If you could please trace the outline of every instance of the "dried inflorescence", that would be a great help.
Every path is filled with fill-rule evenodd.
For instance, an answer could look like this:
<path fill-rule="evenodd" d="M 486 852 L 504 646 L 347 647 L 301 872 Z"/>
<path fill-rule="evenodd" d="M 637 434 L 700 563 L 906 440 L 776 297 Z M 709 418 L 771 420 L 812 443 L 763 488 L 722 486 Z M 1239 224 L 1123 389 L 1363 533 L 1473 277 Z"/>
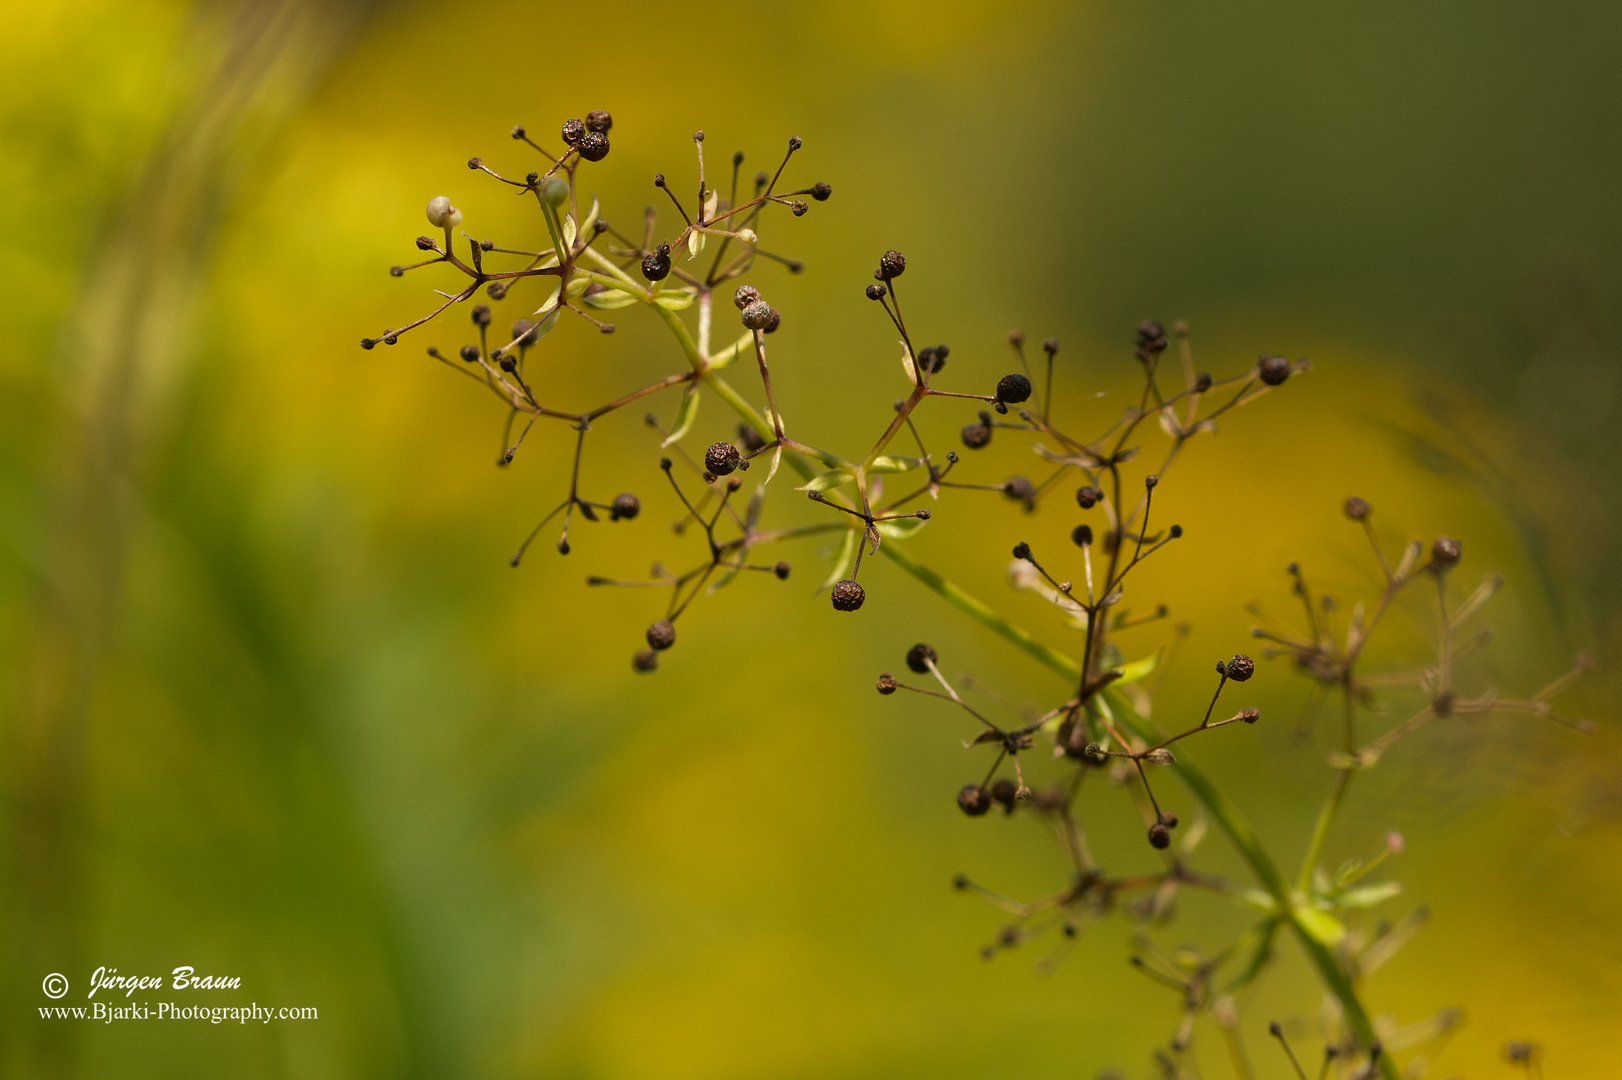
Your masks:
<path fill-rule="evenodd" d="M 1129 574 L 1184 535 L 1180 524 L 1150 528 L 1156 492 L 1190 440 L 1215 430 L 1219 419 L 1289 381 L 1308 365 L 1269 354 L 1224 380 L 1196 370 L 1186 325 L 1144 321 L 1135 330 L 1131 351 L 1142 379 L 1136 401 L 1089 439 L 1054 415 L 1054 378 L 1059 342 L 1049 339 L 1033 365 L 1020 330 L 1006 336 L 1016 365 L 985 395 L 938 386 L 953 351 L 945 344 L 915 347 L 898 292 L 909 262 L 899 250 L 884 251 L 864 291 L 899 335 L 906 394 L 865 456 L 847 458 L 802 442 L 775 403 L 766 342 L 785 322 L 756 283 L 735 283 L 765 259 L 798 273 L 802 264 L 759 246 L 767 212 L 783 206 L 796 218 L 832 194 L 826 182 L 785 193 L 778 184 L 802 143 L 794 137 L 775 172 L 755 175 L 752 194 L 738 192 L 743 155 L 734 153 L 726 194 L 706 179 L 703 132 L 694 134 L 698 174 L 692 214 L 662 173 L 653 177 L 682 223 L 663 239 L 651 207 L 636 239 L 603 221 L 596 199 L 582 212 L 577 170 L 609 155 L 612 119 L 598 110 L 562 124 L 563 152 L 555 157 L 518 127 L 511 134 L 550 164 L 515 181 L 472 158 L 469 167 L 536 199 L 547 240 L 531 250 L 468 237 L 466 261 L 454 252 L 463 214 L 444 196 L 429 201 L 426 216 L 445 236 L 415 241 L 431 257 L 391 274 L 444 263 L 467 280 L 425 317 L 361 344 L 390 343 L 482 290 L 499 303 L 527 278 L 545 278 L 553 287 L 532 314 L 513 320 L 509 338 L 492 345 L 493 311 L 483 302 L 470 309 L 478 340 L 448 358 L 432 347 L 428 354 L 486 387 L 507 411 L 499 464 L 510 464 L 537 420 L 565 422 L 577 432 L 567 492 L 516 551 L 513 566 L 548 522 L 563 514 L 557 550 L 567 555 L 571 520 L 635 521 L 643 503 L 627 492 L 601 504 L 579 493 L 581 453 L 593 423 L 638 400 L 680 389 L 669 426 L 650 413 L 645 423 L 660 436 L 658 465 L 684 510 L 675 533 L 702 532 L 706 554 L 680 574 L 656 564 L 647 580 L 591 576 L 589 584 L 668 588 L 669 600 L 631 661 L 635 672 L 656 671 L 691 603 L 750 570 L 788 579 L 787 561 L 754 561 L 757 548 L 798 539 L 832 538 L 834 566 L 823 585 L 836 612 L 860 611 L 868 597 L 860 578 L 864 557 L 884 551 L 897 565 L 1067 679 L 1068 690 L 1014 723 L 997 724 L 945 677 L 933 646 L 916 644 L 903 657 L 917 684 L 883 672 L 875 685 L 887 697 L 901 690 L 943 700 L 973 716 L 978 732 L 964 746 L 992 748 L 990 768 L 956 792 L 957 807 L 970 818 L 1034 816 L 1055 833 L 1071 868 L 1065 887 L 1031 904 L 1008 899 L 958 876 L 956 887 L 981 894 L 1016 917 L 987 949 L 988 956 L 1055 929 L 1066 945 L 1129 897 L 1131 914 L 1145 924 L 1166 918 L 1183 887 L 1214 892 L 1258 913 L 1256 927 L 1218 954 L 1164 953 L 1140 933 L 1134 964 L 1180 996 L 1182 1014 L 1161 1064 L 1177 1076 L 1197 1018 L 1205 1014 L 1237 1041 L 1236 993 L 1264 971 L 1281 930 L 1294 931 L 1336 1005 L 1324 1053 L 1348 1075 L 1396 1075 L 1389 1039 L 1382 1050 L 1354 985 L 1419 928 L 1422 912 L 1371 936 L 1342 921 L 1347 912 L 1390 898 L 1395 885 L 1356 883 L 1401 847 L 1400 838 L 1328 875 L 1317 864 L 1351 777 L 1430 719 L 1515 709 L 1573 725 L 1549 704 L 1577 671 L 1522 701 L 1458 693 L 1453 665 L 1485 638 L 1460 639 L 1459 631 L 1499 584 L 1492 576 L 1459 605 L 1449 603 L 1448 582 L 1464 551 L 1451 537 L 1409 545 L 1394 567 L 1374 542 L 1386 585 L 1371 613 L 1355 607 L 1342 633 L 1333 624 L 1337 606 L 1311 593 L 1297 565 L 1289 568 L 1308 623 L 1306 632 L 1258 630 L 1272 655 L 1287 655 L 1320 686 L 1339 690 L 1345 701 L 1345 738 L 1330 760 L 1336 777 L 1294 887 L 1285 881 L 1235 805 L 1173 745 L 1200 733 L 1260 719 L 1255 707 L 1215 711 L 1227 684 L 1248 684 L 1257 665 L 1241 652 L 1215 663 L 1216 685 L 1199 721 L 1169 736 L 1149 722 L 1154 690 L 1170 659 L 1166 648 L 1128 664 L 1116 638 L 1169 615 L 1166 603 L 1135 612 L 1122 604 Z M 949 490 L 993 492 L 1032 512 L 1070 478 L 1083 519 L 1070 532 L 1076 551 L 1041 557 L 1024 541 L 1014 546 L 1010 580 L 1064 611 L 1081 639 L 1079 662 L 1047 647 L 914 561 L 898 546 L 934 516 L 913 504 Z M 641 305 L 668 326 L 686 368 L 588 411 L 545 405 L 524 368 L 566 309 L 607 333 L 615 328 L 592 314 Z M 1357 669 L 1365 644 L 1399 591 L 1421 578 L 1435 583 L 1440 631 L 1436 664 L 1419 671 L 1367 677 Z M 1165 861 L 1160 870 L 1111 877 L 1095 862 L 1076 808 L 1077 791 L 1093 772 L 1128 792 L 1146 841 Z M 1049 468 L 1045 478 L 965 479 L 957 451 L 931 451 L 914 420 L 929 397 L 974 402 L 974 419 L 960 430 L 965 451 L 982 451 L 998 438 L 1024 438 Z M 768 488 L 785 462 L 806 481 L 797 488 L 829 516 L 812 524 L 769 529 L 760 525 Z M 1383 685 L 1417 687 L 1425 704 L 1410 720 L 1363 745 L 1357 717 Z M 1258 890 L 1187 865 L 1210 820 L 1225 831 L 1258 878 Z M 736 438 L 690 454 L 685 446 L 705 391 L 739 414 Z M 1204 809 L 1186 828 L 1153 791 L 1152 772 L 1173 769 Z M 1063 774 L 1056 784 L 1032 786 L 1021 761 L 1041 743 Z M 742 332 L 715 348 L 716 295 L 729 291 Z M 762 404 L 751 403 L 721 373 L 753 358 Z M 1146 426 L 1167 439 L 1156 467 L 1132 478 Z M 1403 1046 L 1451 1029 L 1445 1013 L 1399 1032 Z M 1353 497 L 1344 512 L 1374 540 L 1369 503 Z M 898 498 L 885 496 L 884 477 L 919 475 Z M 486 255 L 514 260 L 506 270 L 485 266 Z M 1281 1027 L 1272 1032 L 1300 1070 Z M 894 450 L 904 436 L 916 453 Z M 1172 372 L 1162 365 L 1176 342 Z"/>

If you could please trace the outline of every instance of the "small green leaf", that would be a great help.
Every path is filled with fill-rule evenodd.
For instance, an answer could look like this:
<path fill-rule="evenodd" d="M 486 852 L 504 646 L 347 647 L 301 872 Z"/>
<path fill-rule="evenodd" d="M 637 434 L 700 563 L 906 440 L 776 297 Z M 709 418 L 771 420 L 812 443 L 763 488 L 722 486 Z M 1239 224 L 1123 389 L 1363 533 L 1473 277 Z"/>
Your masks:
<path fill-rule="evenodd" d="M 581 277 L 571 280 L 565 293 L 566 299 L 573 299 L 581 297 L 593 283 L 587 278 Z"/>
<path fill-rule="evenodd" d="M 699 400 L 699 386 L 695 383 L 690 383 L 682 397 L 672 429 L 661 444 L 661 448 L 667 447 L 685 437 L 691 428 L 697 415 Z"/>
<path fill-rule="evenodd" d="M 900 473 L 909 471 L 917 468 L 923 464 L 923 459 L 919 458 L 896 456 L 879 456 L 868 466 L 867 473 Z"/>
<path fill-rule="evenodd" d="M 835 556 L 834 566 L 830 575 L 822 585 L 819 591 L 827 589 L 839 581 L 844 580 L 854 562 L 858 546 L 862 538 L 862 532 L 856 529 L 850 529 L 845 532 Z"/>
<path fill-rule="evenodd" d="M 925 519 L 911 518 L 901 520 L 881 522 L 876 525 L 877 530 L 884 536 L 893 539 L 905 539 L 910 537 L 922 528 L 926 523 Z"/>
<path fill-rule="evenodd" d="M 576 224 L 572 215 L 565 214 L 562 224 L 562 231 L 565 247 L 572 249 L 576 238 L 578 234 Z"/>
<path fill-rule="evenodd" d="M 689 235 L 688 246 L 690 255 L 690 259 L 696 259 L 704 248 L 706 240 L 705 234 L 695 229 Z"/>
<path fill-rule="evenodd" d="M 822 492 L 839 486 L 853 479 L 850 473 L 840 469 L 833 469 L 820 474 L 796 489 L 811 492 Z"/>
<path fill-rule="evenodd" d="M 640 298 L 633 294 L 617 289 L 606 289 L 601 291 L 584 295 L 583 300 L 587 306 L 600 310 L 612 310 L 628 306 L 637 302 Z"/>
<path fill-rule="evenodd" d="M 782 457 L 783 447 L 780 442 L 774 449 L 769 470 L 767 475 L 761 486 L 763 491 L 766 485 L 768 485 L 775 476 L 778 470 Z"/>
<path fill-rule="evenodd" d="M 1393 881 L 1353 888 L 1341 893 L 1334 901 L 1340 908 L 1365 908 L 1374 906 L 1393 898 L 1403 892 L 1400 883 Z"/>
<path fill-rule="evenodd" d="M 695 297 L 695 293 L 684 291 L 672 291 L 670 292 L 663 292 L 654 298 L 654 303 L 671 311 L 683 310 L 691 305 Z"/>
<path fill-rule="evenodd" d="M 1313 907 L 1301 906 L 1294 909 L 1293 913 L 1294 921 L 1309 936 L 1323 945 L 1332 948 L 1336 947 L 1346 934 L 1346 927 L 1331 914 Z"/>
<path fill-rule="evenodd" d="M 1121 675 L 1116 681 L 1117 684 L 1127 684 L 1142 680 L 1152 674 L 1157 668 L 1164 651 L 1163 647 L 1149 656 L 1120 667 Z"/>
<path fill-rule="evenodd" d="M 583 235 L 593 235 L 596 223 L 600 215 L 600 204 L 597 197 L 593 194 L 591 206 L 580 230 Z"/>

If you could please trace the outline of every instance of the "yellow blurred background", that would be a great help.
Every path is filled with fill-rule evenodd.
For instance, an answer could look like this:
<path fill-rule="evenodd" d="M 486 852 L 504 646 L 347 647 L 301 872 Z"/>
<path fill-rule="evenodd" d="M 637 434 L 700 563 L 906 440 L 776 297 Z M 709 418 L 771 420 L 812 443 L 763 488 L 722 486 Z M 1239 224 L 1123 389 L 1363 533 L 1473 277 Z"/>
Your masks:
<path fill-rule="evenodd" d="M 830 181 L 835 196 L 768 236 L 808 269 L 755 275 L 785 321 L 772 346 L 777 402 L 818 446 L 865 450 L 899 387 L 893 334 L 860 292 L 880 251 L 906 251 L 908 326 L 952 347 L 951 385 L 981 391 L 1008 369 L 1007 330 L 1062 340 L 1057 391 L 1077 430 L 1106 427 L 1132 393 L 1131 326 L 1144 317 L 1189 319 L 1201 369 L 1237 373 L 1263 351 L 1310 357 L 1315 370 L 1224 423 L 1156 494 L 1189 536 L 1133 584 L 1193 630 L 1155 705 L 1159 717 L 1201 708 L 1211 659 L 1249 647 L 1247 602 L 1286 608 L 1289 560 L 1349 599 L 1373 594 L 1378 577 L 1339 503 L 1366 496 L 1388 546 L 1446 531 L 1463 538 L 1467 577 L 1502 571 L 1488 681 L 1526 693 L 1593 648 L 1601 669 L 1567 700 L 1601 727 L 1588 736 L 1510 716 L 1431 726 L 1357 783 L 1329 863 L 1406 835 L 1388 918 L 1428 905 L 1431 924 L 1367 986 L 1372 1010 L 1406 1024 L 1453 1005 L 1469 1018 L 1429 1075 L 1510 1076 L 1505 1040 L 1536 1040 L 1549 1077 L 1614 1077 L 1622 1018 L 1622 792 L 1610 665 L 1618 638 L 1618 296 L 1622 14 L 1598 3 L 1324 7 L 1177 4 L 595 5 L 10 2 L 0 52 L 0 177 L 10 211 L 0 251 L 0 684 L 6 806 L 1 1066 L 12 1076 L 1091 1077 L 1111 1067 L 1139 1077 L 1176 1024 L 1177 1002 L 1129 968 L 1125 919 L 1094 929 L 1050 975 L 1031 948 L 982 961 L 999 914 L 949 887 L 956 871 L 1026 899 L 1063 883 L 1061 856 L 1029 820 L 964 819 L 950 798 L 982 765 L 965 761 L 955 716 L 871 690 L 916 639 L 1020 701 L 1047 702 L 1062 686 L 879 559 L 864 571 L 869 604 L 851 619 L 810 594 L 828 565 L 803 543 L 790 581 L 744 580 L 695 606 L 657 677 L 633 678 L 627 660 L 663 599 L 583 583 L 702 554 L 666 529 L 676 514 L 639 408 L 600 422 L 582 473 L 592 492 L 637 491 L 647 507 L 635 524 L 578 526 L 567 559 L 541 544 L 516 572 L 506 558 L 564 488 L 569 432 L 539 427 L 511 469 L 496 470 L 500 406 L 422 354 L 470 341 L 464 312 L 367 353 L 356 342 L 420 313 L 449 279 L 395 278 L 434 194 L 450 195 L 473 233 L 527 247 L 544 232 L 531 207 L 464 165 L 475 153 L 509 176 L 535 166 L 506 133 L 608 108 L 613 152 L 586 175 L 615 225 L 634 231 L 657 171 L 689 177 L 697 127 L 717 163 L 735 147 L 770 168 L 790 133 L 805 138 L 789 182 Z M 1323 748 L 1292 735 L 1309 689 L 1280 663 L 1250 685 L 1265 722 L 1193 750 L 1292 868 L 1329 779 Z M 321 1020 L 298 1025 L 52 1024 L 36 1019 L 46 972 L 163 971 L 182 963 L 242 977 L 231 1001 L 318 1006 Z M 1003 581 L 1013 541 L 1059 551 L 1076 521 L 1059 499 L 1028 520 L 993 494 L 962 492 L 910 546 L 916 556 L 1067 650 L 1062 621 Z M 565 322 L 530 360 L 555 402 L 583 409 L 683 366 L 662 327 L 630 309 L 611 338 Z M 1321 995 L 1289 945 L 1242 1021 L 1257 1076 L 1287 1075 L 1264 1030 L 1275 1016 L 1311 1026 Z M 1119 793 L 1092 792 L 1097 856 L 1113 870 L 1154 865 Z M 1156 941 L 1220 949 L 1245 923 L 1205 897 L 1189 897 Z M 993 482 L 1036 463 L 1003 438 L 966 465 Z M 1421 640 L 1427 609 L 1416 604 L 1373 660 L 1398 666 Z M 925 409 L 925 437 L 947 446 L 972 409 Z M 1208 1021 L 1194 1051 L 1204 1076 L 1232 1075 Z M 690 442 L 727 437 L 733 420 L 710 400 Z M 1239 860 L 1212 836 L 1203 863 L 1241 877 Z M 815 519 L 778 495 L 770 520 Z M 1145 654 L 1166 638 L 1163 625 L 1128 639 Z"/>

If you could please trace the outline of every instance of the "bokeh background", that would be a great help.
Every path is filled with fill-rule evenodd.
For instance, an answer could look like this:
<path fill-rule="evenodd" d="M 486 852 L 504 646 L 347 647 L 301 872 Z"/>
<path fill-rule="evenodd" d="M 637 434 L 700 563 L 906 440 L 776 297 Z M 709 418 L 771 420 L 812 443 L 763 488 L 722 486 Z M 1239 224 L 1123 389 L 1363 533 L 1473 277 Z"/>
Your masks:
<path fill-rule="evenodd" d="M 747 580 L 695 608 L 656 678 L 633 678 L 626 663 L 659 602 L 648 593 L 587 591 L 583 577 L 698 556 L 658 486 L 655 443 L 633 414 L 601 424 L 584 469 L 592 491 L 638 490 L 649 508 L 635 524 L 581 528 L 567 560 L 542 547 L 515 573 L 506 557 L 563 488 L 568 432 L 539 430 L 511 470 L 494 469 L 500 407 L 422 354 L 467 340 L 464 316 L 369 353 L 355 343 L 426 308 L 430 282 L 385 273 L 411 257 L 428 196 L 450 194 L 476 234 L 533 243 L 540 222 L 465 158 L 519 174 L 532 166 L 506 134 L 605 107 L 616 116 L 611 157 L 588 174 L 611 222 L 636 225 L 654 172 L 690 175 L 692 130 L 765 166 L 799 133 L 793 182 L 830 181 L 835 198 L 767 234 L 808 269 L 756 275 L 786 320 L 773 345 L 780 404 L 813 442 L 856 450 L 884 421 L 898 384 L 892 336 L 860 291 L 879 251 L 906 250 L 909 324 L 950 345 L 957 385 L 986 387 L 1007 368 L 1006 330 L 1061 338 L 1059 392 L 1077 427 L 1108 423 L 1129 393 L 1131 327 L 1143 317 L 1190 319 L 1201 368 L 1235 372 L 1264 350 L 1312 358 L 1315 370 L 1226 423 L 1160 492 L 1190 536 L 1136 586 L 1193 629 L 1155 704 L 1162 718 L 1195 709 L 1212 659 L 1245 647 L 1249 601 L 1285 610 L 1289 559 L 1350 598 L 1375 588 L 1367 553 L 1337 511 L 1346 494 L 1367 496 L 1388 544 L 1447 531 L 1464 538 L 1468 576 L 1501 570 L 1511 581 L 1489 611 L 1497 640 L 1476 685 L 1528 691 L 1592 648 L 1601 668 L 1568 702 L 1601 724 L 1591 737 L 1510 717 L 1432 726 L 1360 780 L 1330 856 L 1372 852 L 1388 828 L 1406 834 L 1390 919 L 1427 904 L 1432 922 L 1367 988 L 1374 1011 L 1404 1023 L 1459 1005 L 1469 1022 L 1433 1059 L 1431 1076 L 1506 1076 L 1505 1039 L 1536 1039 L 1551 1077 L 1614 1076 L 1622 1012 L 1622 794 L 1616 729 L 1618 306 L 1622 257 L 1622 11 L 1607 3 L 594 5 L 47 0 L 7 6 L 0 52 L 0 288 L 0 661 L 5 841 L 1 1067 L 11 1076 L 935 1077 L 1143 1075 L 1175 1024 L 1175 1001 L 1129 969 L 1123 921 L 1098 928 L 1050 975 L 1030 949 L 982 962 L 998 913 L 949 888 L 954 871 L 1028 898 L 1063 880 L 1059 855 L 1029 821 L 964 820 L 950 798 L 973 775 L 956 716 L 870 690 L 916 638 L 1023 702 L 1055 693 L 1049 677 L 877 559 L 861 618 L 838 617 L 810 593 L 827 565 L 805 544 L 790 582 Z M 1292 865 L 1328 780 L 1322 744 L 1292 736 L 1308 689 L 1280 665 L 1249 685 L 1266 722 L 1193 749 Z M 318 1006 L 320 1021 L 259 1026 L 49 1024 L 36 1019 L 43 975 L 163 971 L 182 963 L 243 979 L 228 1002 Z M 1059 501 L 1026 520 L 994 495 L 967 494 L 912 543 L 915 554 L 1066 648 L 1063 626 L 1002 578 L 1014 539 L 1057 548 L 1075 520 Z M 682 365 L 659 327 L 627 311 L 611 339 L 566 322 L 541 350 L 549 395 L 584 408 Z M 1310 1030 L 1320 998 L 1289 947 L 1242 1019 L 1257 1076 L 1285 1075 L 1263 1032 L 1274 1016 Z M 1113 869 L 1154 865 L 1120 793 L 1097 790 L 1087 805 L 1100 858 Z M 1193 897 L 1156 941 L 1218 949 L 1240 924 Z M 1398 665 L 1423 641 L 1425 607 L 1401 612 L 1377 662 Z M 1035 464 L 1004 439 L 972 464 L 993 480 Z M 1231 1075 L 1216 1032 L 1202 1025 L 1195 1053 L 1207 1076 Z M 701 446 L 731 429 L 712 400 L 693 435 Z M 924 428 L 944 443 L 969 413 L 944 406 Z M 1207 865 L 1242 872 L 1217 836 Z M 1127 639 L 1147 654 L 1165 628 Z"/>

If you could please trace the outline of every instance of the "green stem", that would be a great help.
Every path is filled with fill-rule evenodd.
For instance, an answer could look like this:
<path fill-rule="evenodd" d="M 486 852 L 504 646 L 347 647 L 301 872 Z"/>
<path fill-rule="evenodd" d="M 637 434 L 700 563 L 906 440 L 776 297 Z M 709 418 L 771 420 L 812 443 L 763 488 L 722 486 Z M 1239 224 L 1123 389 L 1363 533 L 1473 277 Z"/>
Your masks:
<path fill-rule="evenodd" d="M 1184 751 L 1170 767 L 1224 831 L 1291 925 L 1326 989 L 1338 999 L 1347 1021 L 1361 1044 L 1367 1046 L 1376 1040 L 1374 1029 L 1345 970 L 1331 949 L 1312 934 L 1297 912 L 1295 901 L 1279 869 L 1238 807 L 1204 773 Z M 1044 644 L 900 549 L 895 543 L 883 545 L 879 551 L 927 587 L 1070 682 L 1079 678 L 1079 664 Z M 1158 736 L 1119 692 L 1106 688 L 1101 694 L 1117 721 L 1134 734 L 1151 741 Z M 1382 1055 L 1380 1064 L 1386 1080 L 1400 1080 L 1390 1055 Z"/>

